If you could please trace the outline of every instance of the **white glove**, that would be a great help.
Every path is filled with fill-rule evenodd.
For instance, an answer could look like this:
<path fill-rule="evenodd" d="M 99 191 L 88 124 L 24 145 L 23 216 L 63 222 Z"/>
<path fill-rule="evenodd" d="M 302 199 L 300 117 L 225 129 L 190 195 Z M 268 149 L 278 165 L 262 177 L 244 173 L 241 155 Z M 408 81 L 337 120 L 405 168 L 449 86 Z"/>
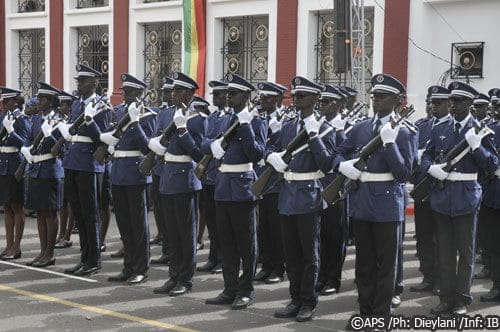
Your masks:
<path fill-rule="evenodd" d="M 23 146 L 20 151 L 23 155 L 28 163 L 31 164 L 33 161 L 33 157 L 30 151 L 31 147 L 31 146 L 29 147 Z"/>
<path fill-rule="evenodd" d="M 238 118 L 238 120 L 241 125 L 250 123 L 253 117 L 252 113 L 251 113 L 246 109 L 243 110 L 236 114 Z"/>
<path fill-rule="evenodd" d="M 281 151 L 283 152 L 274 152 L 268 155 L 267 160 L 268 163 L 272 165 L 275 170 L 283 174 L 288 166 L 288 165 L 282 158 L 286 151 Z"/>
<path fill-rule="evenodd" d="M 309 118 L 304 124 L 304 128 L 305 128 L 308 134 L 314 133 L 318 133 L 320 128 L 323 121 L 317 121 L 314 117 Z"/>
<path fill-rule="evenodd" d="M 136 103 L 137 102 L 134 102 L 130 104 L 128 108 L 128 112 L 130 119 L 131 123 L 137 122 L 139 121 L 139 117 L 143 106 L 142 105 L 142 104 L 138 107 Z"/>
<path fill-rule="evenodd" d="M 186 128 L 187 120 L 187 118 L 183 113 L 181 109 L 177 109 L 174 114 L 173 120 L 175 124 L 177 129 L 179 129 Z"/>
<path fill-rule="evenodd" d="M 391 124 L 392 123 L 388 122 L 381 128 L 380 133 L 381 138 L 384 145 L 391 143 L 395 143 L 396 138 L 398 134 L 400 128 L 401 127 L 397 126 L 394 128 L 392 128 Z"/>
<path fill-rule="evenodd" d="M 467 142 L 472 150 L 473 151 L 477 149 L 481 144 L 482 137 L 478 134 L 477 135 L 474 128 L 470 128 L 465 134 L 465 138 Z"/>
<path fill-rule="evenodd" d="M 282 122 L 277 120 L 277 118 L 273 117 L 272 117 L 269 122 L 269 127 L 271 131 L 273 134 L 280 130 L 282 125 Z"/>
<path fill-rule="evenodd" d="M 422 156 L 425 151 L 425 149 L 419 149 L 417 153 L 417 158 L 419 166 L 421 164 L 421 160 Z"/>
<path fill-rule="evenodd" d="M 341 118 L 339 115 L 338 117 L 334 118 L 331 123 L 333 127 L 337 130 L 344 130 L 346 125 L 346 120 Z"/>
<path fill-rule="evenodd" d="M 448 177 L 449 173 L 443 170 L 443 168 L 446 164 L 447 163 L 443 163 L 441 164 L 434 164 L 430 166 L 427 172 L 433 177 L 441 181 L 445 180 Z"/>
<path fill-rule="evenodd" d="M 93 106 L 92 103 L 93 102 L 89 102 L 86 107 L 84 111 L 84 114 L 86 119 L 88 118 L 93 119 L 97 112 L 97 105 Z M 88 121 L 87 119 L 86 121 Z"/>
<path fill-rule="evenodd" d="M 101 133 L 100 138 L 101 141 L 109 146 L 116 146 L 119 141 L 119 138 L 114 137 L 113 134 L 115 133 L 114 129 L 112 132 Z"/>
<path fill-rule="evenodd" d="M 12 119 L 11 120 L 9 116 L 5 116 L 2 122 L 3 125 L 5 129 L 6 129 L 9 134 L 13 132 L 14 130 L 13 123 L 14 123 Z"/>
<path fill-rule="evenodd" d="M 159 137 L 155 137 L 149 140 L 148 144 L 148 148 L 156 154 L 162 156 L 166 153 L 167 148 L 160 143 L 161 137 L 162 136 L 157 136 Z"/>
<path fill-rule="evenodd" d="M 362 172 L 353 165 L 360 159 L 358 158 L 349 160 L 341 162 L 340 163 L 338 169 L 340 173 L 341 173 L 350 179 L 354 180 L 358 180 L 360 177 Z"/>
<path fill-rule="evenodd" d="M 69 129 L 71 126 L 71 124 L 62 123 L 62 122 L 57 125 L 57 129 L 58 129 L 62 137 L 67 141 L 71 141 L 72 135 L 70 135 L 69 130 Z"/>
<path fill-rule="evenodd" d="M 210 145 L 213 157 L 217 159 L 222 159 L 225 153 L 225 150 L 223 149 L 221 145 L 223 139 L 221 136 L 221 138 L 214 140 Z"/>
<path fill-rule="evenodd" d="M 41 126 L 41 129 L 44 136 L 46 138 L 50 136 L 52 131 L 52 127 L 49 122 L 50 121 L 44 121 Z"/>

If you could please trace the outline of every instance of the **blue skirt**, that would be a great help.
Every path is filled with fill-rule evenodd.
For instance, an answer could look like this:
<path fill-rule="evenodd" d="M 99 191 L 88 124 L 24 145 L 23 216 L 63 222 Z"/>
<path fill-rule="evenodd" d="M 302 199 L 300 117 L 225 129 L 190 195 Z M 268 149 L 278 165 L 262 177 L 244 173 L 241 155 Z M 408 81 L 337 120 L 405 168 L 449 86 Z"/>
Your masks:
<path fill-rule="evenodd" d="M 43 178 L 29 178 L 28 189 L 26 204 L 26 209 L 39 210 L 59 211 L 62 206 L 62 179 L 57 179 L 51 178 L 47 179 Z"/>

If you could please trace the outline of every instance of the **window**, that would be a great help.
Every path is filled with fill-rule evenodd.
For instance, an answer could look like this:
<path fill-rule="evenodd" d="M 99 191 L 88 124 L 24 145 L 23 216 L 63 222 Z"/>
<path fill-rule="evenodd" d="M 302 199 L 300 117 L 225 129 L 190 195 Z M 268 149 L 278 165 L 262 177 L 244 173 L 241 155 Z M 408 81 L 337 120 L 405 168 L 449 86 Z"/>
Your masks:
<path fill-rule="evenodd" d="M 41 12 L 45 11 L 45 0 L 18 0 L 18 13 L 37 12 Z"/>
<path fill-rule="evenodd" d="M 108 25 L 103 25 L 101 26 L 96 26 L 82 27 L 78 28 L 77 63 L 82 63 L 101 72 L 102 76 L 99 80 L 99 85 L 96 92 L 99 94 L 104 94 L 108 92 L 109 54 L 108 50 L 109 46 L 109 42 Z"/>
<path fill-rule="evenodd" d="M 77 4 L 76 8 L 79 9 L 86 8 L 103 7 L 107 7 L 109 4 L 109 0 L 77 0 Z"/>
<path fill-rule="evenodd" d="M 151 93 L 150 98 L 152 106 L 161 104 L 159 88 L 160 89 L 163 83 L 162 80 L 164 76 L 171 76 L 173 72 L 182 70 L 182 63 L 181 59 L 182 49 L 182 24 L 179 20 L 178 22 L 167 22 L 148 24 L 144 24 L 145 36 L 145 47 L 143 52 L 145 67 L 145 82 L 147 82 Z"/>
<path fill-rule="evenodd" d="M 143 0 L 143 3 L 150 3 L 163 2 L 167 2 L 172 0 Z"/>
<path fill-rule="evenodd" d="M 223 34 L 224 45 L 221 51 L 223 56 L 223 77 L 229 73 L 234 73 L 240 75 L 248 80 L 252 82 L 267 81 L 268 67 L 268 16 L 245 16 L 247 17 L 228 18 L 222 20 L 224 29 Z"/>
<path fill-rule="evenodd" d="M 45 81 L 45 40 L 44 29 L 35 29 L 31 30 L 19 30 L 19 84 L 20 90 L 24 91 L 25 96 L 34 96 L 38 90 L 37 83 L 39 81 Z"/>
<path fill-rule="evenodd" d="M 317 15 L 317 42 L 315 46 L 316 54 L 316 81 L 338 85 L 351 85 L 350 78 L 343 74 L 339 74 L 335 73 L 334 43 L 335 25 L 335 16 L 333 11 L 327 12 L 319 12 Z M 374 12 L 373 7 L 365 7 L 364 12 L 365 18 L 364 22 L 365 44 L 365 57 L 364 61 L 365 73 L 365 85 L 368 84 L 372 75 L 373 61 L 373 32 Z M 353 75 L 357 75 L 356 70 L 356 64 L 361 63 L 361 51 L 358 46 L 358 35 L 353 26 L 352 41 L 352 67 Z"/>

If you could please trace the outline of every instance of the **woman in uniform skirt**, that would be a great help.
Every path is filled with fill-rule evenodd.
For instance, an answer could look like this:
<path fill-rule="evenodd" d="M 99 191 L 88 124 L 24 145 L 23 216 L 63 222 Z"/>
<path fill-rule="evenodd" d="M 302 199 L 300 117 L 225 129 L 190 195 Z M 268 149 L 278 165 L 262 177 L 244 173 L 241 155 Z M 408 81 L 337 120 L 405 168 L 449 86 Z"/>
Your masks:
<path fill-rule="evenodd" d="M 5 112 L 2 121 L 3 126 L 1 135 L 0 146 L 0 204 L 4 205 L 5 213 L 6 247 L 0 254 L 0 259 L 5 260 L 11 260 L 21 258 L 21 253 L 20 244 L 23 233 L 25 221 L 25 217 L 23 208 L 24 204 L 25 185 L 24 180 L 16 181 L 14 174 L 22 160 L 22 157 L 19 151 L 22 146 L 29 143 L 29 137 L 31 130 L 31 125 L 28 119 L 22 111 L 24 100 L 20 95 L 21 91 L 5 88 L 0 88 L 0 92 Z"/>
<path fill-rule="evenodd" d="M 56 142 L 56 138 L 51 134 L 53 128 L 57 123 L 58 116 L 55 111 L 59 104 L 58 96 L 60 91 L 45 83 L 41 83 L 37 94 L 39 114 L 33 117 L 32 142 L 36 141 L 37 136 L 43 135 L 42 143 L 31 147 L 35 152 L 31 155 L 30 148 L 24 146 L 21 151 L 30 164 L 28 170 L 29 181 L 26 207 L 35 210 L 37 214 L 37 223 L 41 248 L 40 254 L 28 264 L 37 267 L 43 267 L 55 264 L 54 249 L 58 228 L 58 221 L 57 214 L 62 205 L 62 180 L 64 174 L 60 159 L 53 157 L 50 151 L 52 147 Z"/>

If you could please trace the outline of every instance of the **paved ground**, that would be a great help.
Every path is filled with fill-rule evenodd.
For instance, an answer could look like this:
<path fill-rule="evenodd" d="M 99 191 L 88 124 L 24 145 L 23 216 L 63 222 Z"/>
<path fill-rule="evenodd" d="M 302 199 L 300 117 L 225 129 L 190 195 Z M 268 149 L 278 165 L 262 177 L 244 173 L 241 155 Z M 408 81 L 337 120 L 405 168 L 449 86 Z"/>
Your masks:
<path fill-rule="evenodd" d="M 154 267 L 150 270 L 148 282 L 139 286 L 131 287 L 106 281 L 107 276 L 120 272 L 122 260 L 111 259 L 109 254 L 121 246 L 115 220 L 112 221 L 107 242 L 108 250 L 103 256 L 102 271 L 88 280 L 77 280 L 61 275 L 46 272 L 61 272 L 78 261 L 79 253 L 77 236 L 73 235 L 74 247 L 56 250 L 57 264 L 45 270 L 28 269 L 24 264 L 38 254 L 38 240 L 35 220 L 28 218 L 22 248 L 22 258 L 16 261 L 16 266 L 0 261 L 0 331 L 31 331 L 35 330 L 64 331 L 100 330 L 105 331 L 140 331 L 166 329 L 181 331 L 197 330 L 202 331 L 338 331 L 344 328 L 349 317 L 357 311 L 355 286 L 353 282 L 354 266 L 354 248 L 350 246 L 344 269 L 341 293 L 334 296 L 320 297 L 316 319 L 307 323 L 297 323 L 293 321 L 273 318 L 273 312 L 288 302 L 288 281 L 275 285 L 256 284 L 255 302 L 248 310 L 234 311 L 224 306 L 209 306 L 204 304 L 204 299 L 219 294 L 223 284 L 221 275 L 204 274 L 196 273 L 193 291 L 185 296 L 177 298 L 154 295 L 152 289 L 163 284 L 167 275 L 167 267 Z M 395 313 L 407 316 L 428 314 L 429 309 L 439 301 L 430 294 L 419 295 L 405 291 L 402 305 Z M 406 289 L 420 281 L 415 251 L 413 219 L 409 219 L 405 243 L 405 277 Z M 487 291 L 492 283 L 488 281 L 475 282 L 472 290 L 474 301 L 470 308 L 471 315 L 478 314 L 500 314 L 500 305 L 487 305 L 479 302 L 479 295 Z M 2 218 L 0 232 L 0 248 L 6 245 Z M 199 251 L 198 261 L 203 263 L 207 259 L 208 249 Z M 160 255 L 160 247 L 156 246 L 151 248 L 153 257 Z M 152 229 L 151 233 L 156 235 L 156 230 Z"/>

